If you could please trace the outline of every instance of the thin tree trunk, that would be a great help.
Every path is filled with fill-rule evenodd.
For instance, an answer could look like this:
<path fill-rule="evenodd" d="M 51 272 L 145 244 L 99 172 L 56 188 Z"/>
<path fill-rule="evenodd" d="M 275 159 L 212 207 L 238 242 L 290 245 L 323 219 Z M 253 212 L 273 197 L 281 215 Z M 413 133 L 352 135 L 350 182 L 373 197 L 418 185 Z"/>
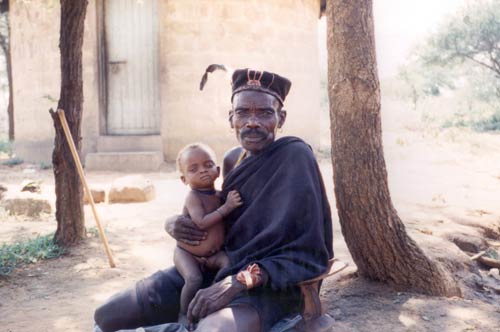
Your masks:
<path fill-rule="evenodd" d="M 4 25 L 2 28 L 2 33 L 0 33 L 0 47 L 4 55 L 6 63 L 6 70 L 8 82 L 9 96 L 8 104 L 7 108 L 8 120 L 8 137 L 10 141 L 14 140 L 14 124 L 13 101 L 13 95 L 11 66 L 10 43 L 10 33 L 9 10 L 9 1 L 5 0 L 0 3 L 0 13 L 3 17 L 2 18 L 2 25 Z"/>
<path fill-rule="evenodd" d="M 77 150 L 81 151 L 81 123 L 83 103 L 82 56 L 82 49 L 85 17 L 87 4 L 87 0 L 61 0 L 60 48 L 61 58 L 61 88 L 58 108 L 64 110 Z M 55 242 L 63 246 L 71 246 L 83 238 L 85 234 L 83 204 L 83 189 L 68 145 L 60 122 L 56 112 L 51 112 L 56 132 L 52 159 L 55 179 L 57 230 L 55 234 Z"/>
<path fill-rule="evenodd" d="M 4 50 L 6 58 L 6 67 L 8 82 L 9 95 L 8 106 L 7 112 L 8 112 L 9 131 L 8 133 L 10 142 L 15 139 L 14 113 L 13 100 L 13 87 L 11 58 L 10 45 L 10 22 L 7 16 L 7 23 L 8 39 L 7 48 Z"/>
<path fill-rule="evenodd" d="M 329 0 L 327 4 L 328 42 L 328 73 L 331 125 L 332 155 L 336 201 L 343 235 L 361 276 L 391 284 L 397 288 L 436 295 L 460 295 L 460 290 L 443 269 L 428 259 L 417 245 L 408 235 L 392 203 L 388 187 L 386 170 L 381 137 L 380 92 L 376 61 L 372 4 L 372 0 Z"/>

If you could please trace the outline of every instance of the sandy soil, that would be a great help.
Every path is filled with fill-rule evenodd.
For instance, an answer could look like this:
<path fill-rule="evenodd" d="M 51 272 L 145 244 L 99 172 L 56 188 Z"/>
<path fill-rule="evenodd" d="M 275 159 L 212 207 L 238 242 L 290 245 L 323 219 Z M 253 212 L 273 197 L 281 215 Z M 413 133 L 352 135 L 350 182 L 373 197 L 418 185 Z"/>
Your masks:
<path fill-rule="evenodd" d="M 349 268 L 326 281 L 322 291 L 325 307 L 337 320 L 335 332 L 402 331 L 460 332 L 467 331 L 500 331 L 500 296 L 492 289 L 500 287 L 500 282 L 487 275 L 488 270 L 469 261 L 467 256 L 450 241 L 458 233 L 467 238 L 477 238 L 485 244 L 500 249 L 500 136 L 452 130 L 441 131 L 410 127 L 394 130 L 386 120 L 384 140 L 391 193 L 395 205 L 410 234 L 430 256 L 442 262 L 452 271 L 463 287 L 464 298 L 437 298 L 396 291 L 380 284 L 357 278 L 354 266 L 342 237 L 335 210 L 334 238 L 336 257 L 350 263 Z M 179 212 L 186 190 L 173 171 L 144 174 L 153 181 L 156 188 L 157 197 L 154 201 L 138 204 L 98 204 L 98 211 L 104 223 L 118 267 L 110 270 L 100 240 L 91 233 L 86 241 L 61 258 L 21 267 L 9 279 L 0 280 L 0 330 L 12 332 L 39 331 L 63 332 L 91 330 L 93 310 L 111 295 L 159 269 L 172 265 L 172 251 L 175 243 L 162 230 L 165 217 Z M 0 244 L 55 231 L 56 224 L 52 213 L 33 220 L 8 216 L 0 210 Z M 26 178 L 43 179 L 43 196 L 55 201 L 52 170 L 35 170 L 27 164 L 13 168 L 0 167 L 0 182 L 7 185 L 10 190 L 19 190 L 20 183 Z M 90 173 L 88 179 L 92 186 L 108 188 L 114 179 L 124 174 L 115 173 Z M 321 167 L 334 208 L 331 166 L 327 159 L 321 159 Z M 85 210 L 87 228 L 95 224 L 88 205 Z"/>

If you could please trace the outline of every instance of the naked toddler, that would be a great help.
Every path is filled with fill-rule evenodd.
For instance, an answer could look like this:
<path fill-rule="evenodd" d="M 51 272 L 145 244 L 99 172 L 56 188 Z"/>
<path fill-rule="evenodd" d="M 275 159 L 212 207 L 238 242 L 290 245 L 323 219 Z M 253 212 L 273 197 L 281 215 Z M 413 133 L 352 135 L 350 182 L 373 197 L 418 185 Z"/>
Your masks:
<path fill-rule="evenodd" d="M 214 152 L 204 144 L 197 143 L 186 146 L 179 153 L 177 159 L 177 167 L 181 175 L 181 180 L 192 188 L 185 200 L 183 215 L 188 215 L 199 228 L 207 232 L 206 238 L 195 247 L 179 241 L 174 252 L 174 262 L 177 269 L 184 279 L 185 283 L 181 291 L 180 302 L 179 322 L 187 325 L 186 315 L 190 301 L 201 287 L 203 280 L 203 269 L 218 270 L 229 264 L 228 258 L 224 251 L 220 250 L 224 241 L 224 226 L 222 222 L 223 218 L 239 206 L 243 204 L 238 191 L 229 191 L 225 204 L 221 204 L 220 192 L 215 190 L 214 183 L 220 174 L 220 168 L 216 165 Z"/>

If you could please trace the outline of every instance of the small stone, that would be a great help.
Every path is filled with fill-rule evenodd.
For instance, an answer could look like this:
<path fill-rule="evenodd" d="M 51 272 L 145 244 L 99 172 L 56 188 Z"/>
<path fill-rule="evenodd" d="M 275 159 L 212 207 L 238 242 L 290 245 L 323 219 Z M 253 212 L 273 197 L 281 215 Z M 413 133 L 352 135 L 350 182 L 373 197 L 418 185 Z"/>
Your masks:
<path fill-rule="evenodd" d="M 23 215 L 31 217 L 38 217 L 42 213 L 51 213 L 51 206 L 48 200 L 39 197 L 39 196 L 28 193 L 24 195 L 19 197 L 13 197 L 7 198 L 2 201 L 2 205 L 5 210 L 11 215 Z"/>
<path fill-rule="evenodd" d="M 4 192 L 6 192 L 8 190 L 7 187 L 1 184 L 0 185 L 0 200 L 1 200 L 4 194 Z"/>
<path fill-rule="evenodd" d="M 40 193 L 41 191 L 41 185 L 42 181 L 28 180 L 24 180 L 21 185 L 22 188 L 21 191 L 24 192 Z"/>
<path fill-rule="evenodd" d="M 498 280 L 500 280 L 500 270 L 497 268 L 491 268 L 488 273 L 488 276 L 490 276 Z"/>
<path fill-rule="evenodd" d="M 92 188 L 90 190 L 94 203 L 100 203 L 105 202 L 105 191 L 104 189 Z M 90 204 L 86 191 L 84 191 L 84 204 Z"/>
<path fill-rule="evenodd" d="M 424 315 L 422 315 L 421 318 L 425 321 L 430 321 L 430 318 Z"/>
<path fill-rule="evenodd" d="M 109 192 L 108 200 L 110 204 L 117 203 L 145 202 L 155 199 L 155 189 L 151 181 L 140 175 L 132 175 L 119 178 L 114 181 Z"/>
<path fill-rule="evenodd" d="M 459 248 L 463 251 L 473 253 L 477 253 L 484 249 L 483 248 L 487 246 L 486 242 L 483 238 L 469 234 L 459 233 L 453 233 L 448 235 L 447 233 L 446 238 L 455 244 Z"/>

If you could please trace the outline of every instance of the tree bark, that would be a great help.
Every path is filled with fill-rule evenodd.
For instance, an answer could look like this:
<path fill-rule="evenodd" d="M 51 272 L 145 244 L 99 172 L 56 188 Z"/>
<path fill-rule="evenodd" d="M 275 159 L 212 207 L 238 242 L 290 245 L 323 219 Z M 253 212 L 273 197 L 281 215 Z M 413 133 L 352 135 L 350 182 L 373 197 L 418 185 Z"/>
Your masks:
<path fill-rule="evenodd" d="M 328 0 L 326 13 L 328 30 L 328 75 L 331 125 L 332 156 L 336 201 L 343 235 L 360 275 L 375 280 L 389 283 L 399 289 L 411 290 L 427 294 L 452 296 L 460 294 L 460 290 L 443 269 L 428 259 L 417 245 L 408 235 L 392 203 L 388 188 L 387 175 L 381 138 L 380 93 L 375 51 L 374 26 L 371 0 Z"/>
<path fill-rule="evenodd" d="M 60 46 L 61 60 L 61 88 L 58 108 L 64 110 L 72 136 L 78 151 L 81 152 L 81 125 L 83 102 L 82 53 L 84 26 L 87 4 L 87 0 L 61 0 Z M 85 236 L 83 201 L 83 189 L 67 142 L 57 113 L 51 112 L 55 129 L 55 139 L 52 159 L 55 179 L 57 228 L 54 239 L 57 244 L 67 247 L 76 243 Z"/>
<path fill-rule="evenodd" d="M 0 14 L 6 17 L 2 17 L 2 23 L 6 26 L 1 28 L 5 34 L 0 34 L 0 47 L 5 56 L 7 77 L 8 81 L 9 97 L 7 109 L 8 119 L 8 137 L 10 141 L 13 141 L 15 137 L 14 130 L 14 123 L 13 100 L 13 96 L 12 77 L 11 66 L 10 43 L 10 33 L 9 10 L 9 1 L 4 1 L 0 2 Z"/>

